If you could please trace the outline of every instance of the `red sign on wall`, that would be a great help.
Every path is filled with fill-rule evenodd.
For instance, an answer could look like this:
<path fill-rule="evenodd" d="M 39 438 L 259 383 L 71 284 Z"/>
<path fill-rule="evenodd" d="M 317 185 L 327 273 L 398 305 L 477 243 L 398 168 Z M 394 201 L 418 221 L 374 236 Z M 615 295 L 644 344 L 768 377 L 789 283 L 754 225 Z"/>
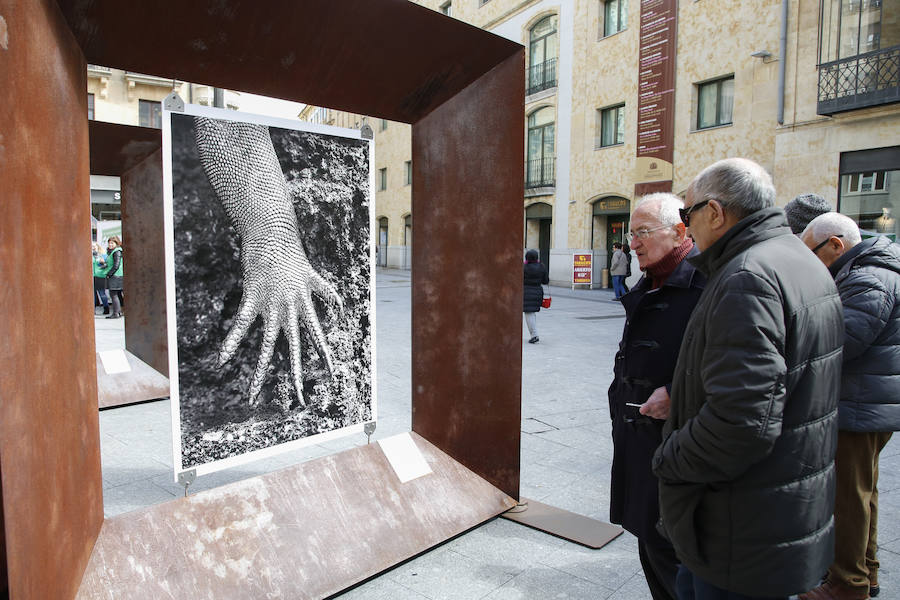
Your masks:
<path fill-rule="evenodd" d="M 575 254 L 573 257 L 573 284 L 585 284 L 590 285 L 592 282 L 592 254 Z"/>

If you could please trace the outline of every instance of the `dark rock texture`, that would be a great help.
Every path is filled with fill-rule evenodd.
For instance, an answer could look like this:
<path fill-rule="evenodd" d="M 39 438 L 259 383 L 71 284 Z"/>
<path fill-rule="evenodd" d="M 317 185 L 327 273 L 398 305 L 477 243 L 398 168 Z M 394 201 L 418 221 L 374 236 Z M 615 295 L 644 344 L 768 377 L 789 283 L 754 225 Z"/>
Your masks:
<path fill-rule="evenodd" d="M 300 407 L 291 382 L 287 340 L 280 334 L 258 406 L 250 408 L 247 393 L 259 354 L 262 337 L 261 318 L 255 321 L 234 357 L 222 367 L 215 367 L 218 348 L 232 324 L 243 291 L 239 240 L 208 181 L 198 158 L 192 115 L 172 115 L 173 192 L 179 396 L 183 469 L 372 420 L 372 372 L 370 308 L 369 142 L 271 127 L 271 138 L 293 198 L 303 248 L 316 271 L 335 286 L 344 303 L 344 313 L 338 316 L 314 295 L 317 312 L 335 360 L 335 374 L 330 378 L 309 337 L 302 334 L 303 389 L 307 408 Z"/>

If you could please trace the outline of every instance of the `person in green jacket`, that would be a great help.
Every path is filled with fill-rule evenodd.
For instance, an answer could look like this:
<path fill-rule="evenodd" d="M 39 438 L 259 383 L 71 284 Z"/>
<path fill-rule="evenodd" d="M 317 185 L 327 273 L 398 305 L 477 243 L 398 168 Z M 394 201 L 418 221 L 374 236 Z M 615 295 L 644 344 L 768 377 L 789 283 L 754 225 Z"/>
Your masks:
<path fill-rule="evenodd" d="M 123 259 L 123 249 L 121 243 L 121 239 L 117 236 L 112 236 L 108 241 L 108 256 L 107 260 L 108 268 L 106 275 L 107 286 L 109 290 L 113 305 L 113 312 L 106 318 L 113 319 L 122 317 L 122 306 L 124 301 L 123 286 L 123 276 L 124 272 Z"/>
<path fill-rule="evenodd" d="M 106 261 L 107 256 L 102 251 L 101 245 L 96 242 L 92 242 L 92 261 L 94 288 L 94 299 L 95 307 L 102 305 L 104 315 L 109 315 L 109 300 L 106 285 L 106 273 L 108 268 Z"/>

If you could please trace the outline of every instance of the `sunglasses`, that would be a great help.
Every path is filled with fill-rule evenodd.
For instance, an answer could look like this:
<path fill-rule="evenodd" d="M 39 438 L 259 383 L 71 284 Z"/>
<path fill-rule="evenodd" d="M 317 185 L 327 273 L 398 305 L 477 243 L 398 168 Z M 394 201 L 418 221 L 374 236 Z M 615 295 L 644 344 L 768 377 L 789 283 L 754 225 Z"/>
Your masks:
<path fill-rule="evenodd" d="M 690 226 L 690 219 L 692 212 L 699 209 L 708 204 L 711 199 L 707 199 L 697 203 L 688 208 L 679 208 L 679 215 L 681 219 L 685 226 Z"/>
<path fill-rule="evenodd" d="M 832 237 L 839 238 L 843 238 L 843 234 L 838 234 L 840 235 L 836 235 L 830 236 L 820 243 L 813 248 L 812 251 L 814 254 L 828 243 Z"/>

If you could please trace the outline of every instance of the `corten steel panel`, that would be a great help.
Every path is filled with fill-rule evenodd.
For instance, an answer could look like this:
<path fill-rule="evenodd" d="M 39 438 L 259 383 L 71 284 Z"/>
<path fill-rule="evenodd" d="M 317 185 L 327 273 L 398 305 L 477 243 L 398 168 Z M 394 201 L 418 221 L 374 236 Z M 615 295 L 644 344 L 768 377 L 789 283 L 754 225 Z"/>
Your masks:
<path fill-rule="evenodd" d="M 404 0 L 194 0 L 173 5 L 163 1 L 123 2 L 119 0 L 58 0 L 90 63 L 314 104 L 411 123 L 423 116 L 516 51 L 519 45 Z"/>
<path fill-rule="evenodd" d="M 161 130 L 157 129 L 118 124 L 92 120 L 89 124 L 90 150 L 90 174 L 97 175 L 120 176 L 143 160 L 161 147 Z"/>
<path fill-rule="evenodd" d="M 367 445 L 138 511 L 106 520 L 77 598 L 104 599 L 214 598 L 218 600 L 267 598 L 306 599 L 323 598 L 374 575 L 491 518 L 515 505 L 511 499 L 416 435 L 412 436 L 433 473 L 401 484 L 378 444 Z"/>
<path fill-rule="evenodd" d="M 5 541 L 10 592 L 12 600 L 71 598 L 75 594 L 103 519 L 90 259 L 90 231 L 86 65 L 58 7 L 52 0 L 0 0 L 0 14 L 7 29 L 0 37 L 0 179 L 2 190 L 0 217 L 0 462 Z"/>
<path fill-rule="evenodd" d="M 413 126 L 412 141 L 413 182 L 412 201 L 414 250 L 412 264 L 412 429 L 514 498 L 518 498 L 521 378 L 522 262 L 523 235 L 522 220 L 524 133 L 524 52 L 518 52 Z"/>
<path fill-rule="evenodd" d="M 123 243 L 124 251 L 125 335 L 126 349 L 160 373 L 168 377 L 167 330 L 162 168 L 162 152 L 158 150 L 122 175 Z"/>

